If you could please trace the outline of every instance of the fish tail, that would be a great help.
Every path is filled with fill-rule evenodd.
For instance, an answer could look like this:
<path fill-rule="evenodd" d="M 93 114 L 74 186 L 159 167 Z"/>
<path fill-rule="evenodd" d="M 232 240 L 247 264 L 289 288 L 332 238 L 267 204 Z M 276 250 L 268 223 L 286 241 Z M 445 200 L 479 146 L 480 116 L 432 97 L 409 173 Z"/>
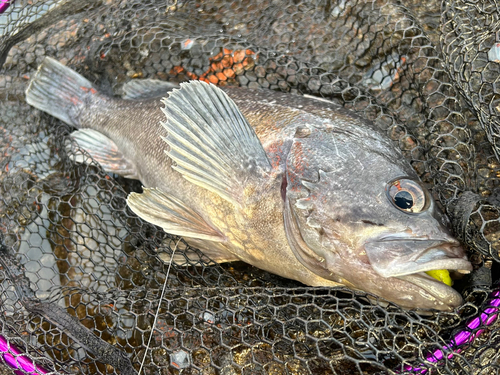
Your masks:
<path fill-rule="evenodd" d="M 28 104 L 49 114 L 76 128 L 80 128 L 80 115 L 86 104 L 89 100 L 89 96 L 97 92 L 91 82 L 73 70 L 69 68 L 52 58 L 46 57 L 31 80 L 26 91 L 26 100 Z"/>

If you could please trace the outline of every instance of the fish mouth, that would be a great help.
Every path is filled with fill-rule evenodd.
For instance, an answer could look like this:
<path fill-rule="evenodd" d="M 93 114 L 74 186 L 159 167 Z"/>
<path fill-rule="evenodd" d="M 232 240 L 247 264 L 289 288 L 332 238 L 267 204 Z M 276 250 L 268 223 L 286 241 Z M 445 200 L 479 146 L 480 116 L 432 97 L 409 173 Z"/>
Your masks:
<path fill-rule="evenodd" d="M 434 239 L 411 237 L 402 234 L 386 236 L 374 241 L 365 243 L 364 248 L 374 271 L 382 277 L 393 277 L 414 285 L 427 295 L 427 299 L 438 301 L 441 306 L 450 308 L 459 306 L 462 302 L 462 296 L 450 286 L 426 273 L 428 271 L 442 271 L 448 275 L 448 271 L 456 271 L 460 273 L 469 273 L 472 269 L 472 264 L 468 261 L 463 248 L 456 240 L 443 232 L 441 239 Z"/>

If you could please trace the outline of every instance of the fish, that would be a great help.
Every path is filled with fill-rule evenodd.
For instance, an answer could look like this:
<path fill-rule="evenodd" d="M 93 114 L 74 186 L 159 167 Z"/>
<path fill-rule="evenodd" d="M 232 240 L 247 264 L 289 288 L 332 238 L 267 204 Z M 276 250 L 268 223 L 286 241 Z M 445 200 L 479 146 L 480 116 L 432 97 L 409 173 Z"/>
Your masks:
<path fill-rule="evenodd" d="M 148 79 L 129 81 L 121 98 L 104 95 L 86 78 L 52 58 L 46 57 L 29 83 L 25 96 L 28 104 L 57 118 L 76 129 L 70 136 L 99 163 L 106 172 L 140 180 L 144 187 L 142 193 L 130 193 L 126 203 L 139 217 L 164 229 L 167 233 L 183 236 L 190 245 L 199 249 L 215 262 L 243 261 L 269 272 L 312 286 L 331 287 L 342 286 L 361 291 L 408 309 L 450 311 L 462 304 L 462 296 L 446 282 L 449 271 L 467 273 L 473 269 L 464 248 L 448 229 L 449 222 L 402 153 L 387 136 L 377 130 L 374 125 L 357 114 L 328 101 L 267 90 L 220 87 L 200 81 L 181 83 L 179 89 L 167 82 Z M 183 257 L 195 259 L 195 254 L 185 253 Z"/>

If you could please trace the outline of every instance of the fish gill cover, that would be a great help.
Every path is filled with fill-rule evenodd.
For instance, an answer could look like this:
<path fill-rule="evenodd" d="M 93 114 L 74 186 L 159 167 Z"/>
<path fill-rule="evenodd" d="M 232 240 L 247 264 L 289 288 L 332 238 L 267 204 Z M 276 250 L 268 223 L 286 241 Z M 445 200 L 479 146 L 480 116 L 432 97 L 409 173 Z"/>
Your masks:
<path fill-rule="evenodd" d="M 35 362 L 39 371 L 92 374 L 135 373 L 156 374 L 388 374 L 401 372 L 443 374 L 498 374 L 500 367 L 500 327 L 491 298 L 496 295 L 500 256 L 499 143 L 500 12 L 496 1 L 407 1 L 403 7 L 399 1 L 278 1 L 160 1 L 128 0 L 56 1 L 18 0 L 0 14 L 0 236 L 1 244 L 0 295 L 2 359 L 28 374 L 34 371 L 26 362 Z M 70 155 L 83 152 L 74 143 L 70 151 L 66 146 L 71 128 L 58 120 L 31 107 L 25 101 L 26 86 L 45 56 L 50 56 L 79 72 L 108 95 L 124 95 L 124 84 L 135 78 L 150 78 L 173 82 L 200 79 L 214 84 L 266 89 L 320 97 L 337 103 L 376 123 L 400 148 L 451 219 L 455 235 L 465 244 L 475 271 L 454 283 L 466 302 L 455 311 L 421 315 L 390 304 L 385 306 L 345 288 L 313 288 L 266 273 L 243 263 L 216 264 L 197 250 L 196 262 L 191 254 L 188 266 L 169 261 L 173 252 L 184 254 L 189 245 L 135 216 L 125 204 L 128 192 L 141 192 L 141 183 L 106 174 L 97 163 L 75 164 Z"/>

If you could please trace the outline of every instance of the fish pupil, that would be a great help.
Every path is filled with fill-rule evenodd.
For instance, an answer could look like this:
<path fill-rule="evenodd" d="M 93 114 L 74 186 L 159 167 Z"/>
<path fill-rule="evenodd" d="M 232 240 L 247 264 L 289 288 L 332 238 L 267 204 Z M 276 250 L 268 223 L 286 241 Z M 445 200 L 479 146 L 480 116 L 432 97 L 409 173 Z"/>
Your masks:
<path fill-rule="evenodd" d="M 414 203 L 412 195 L 407 191 L 399 191 L 394 197 L 394 202 L 396 205 L 398 207 L 405 210 L 411 209 Z"/>

